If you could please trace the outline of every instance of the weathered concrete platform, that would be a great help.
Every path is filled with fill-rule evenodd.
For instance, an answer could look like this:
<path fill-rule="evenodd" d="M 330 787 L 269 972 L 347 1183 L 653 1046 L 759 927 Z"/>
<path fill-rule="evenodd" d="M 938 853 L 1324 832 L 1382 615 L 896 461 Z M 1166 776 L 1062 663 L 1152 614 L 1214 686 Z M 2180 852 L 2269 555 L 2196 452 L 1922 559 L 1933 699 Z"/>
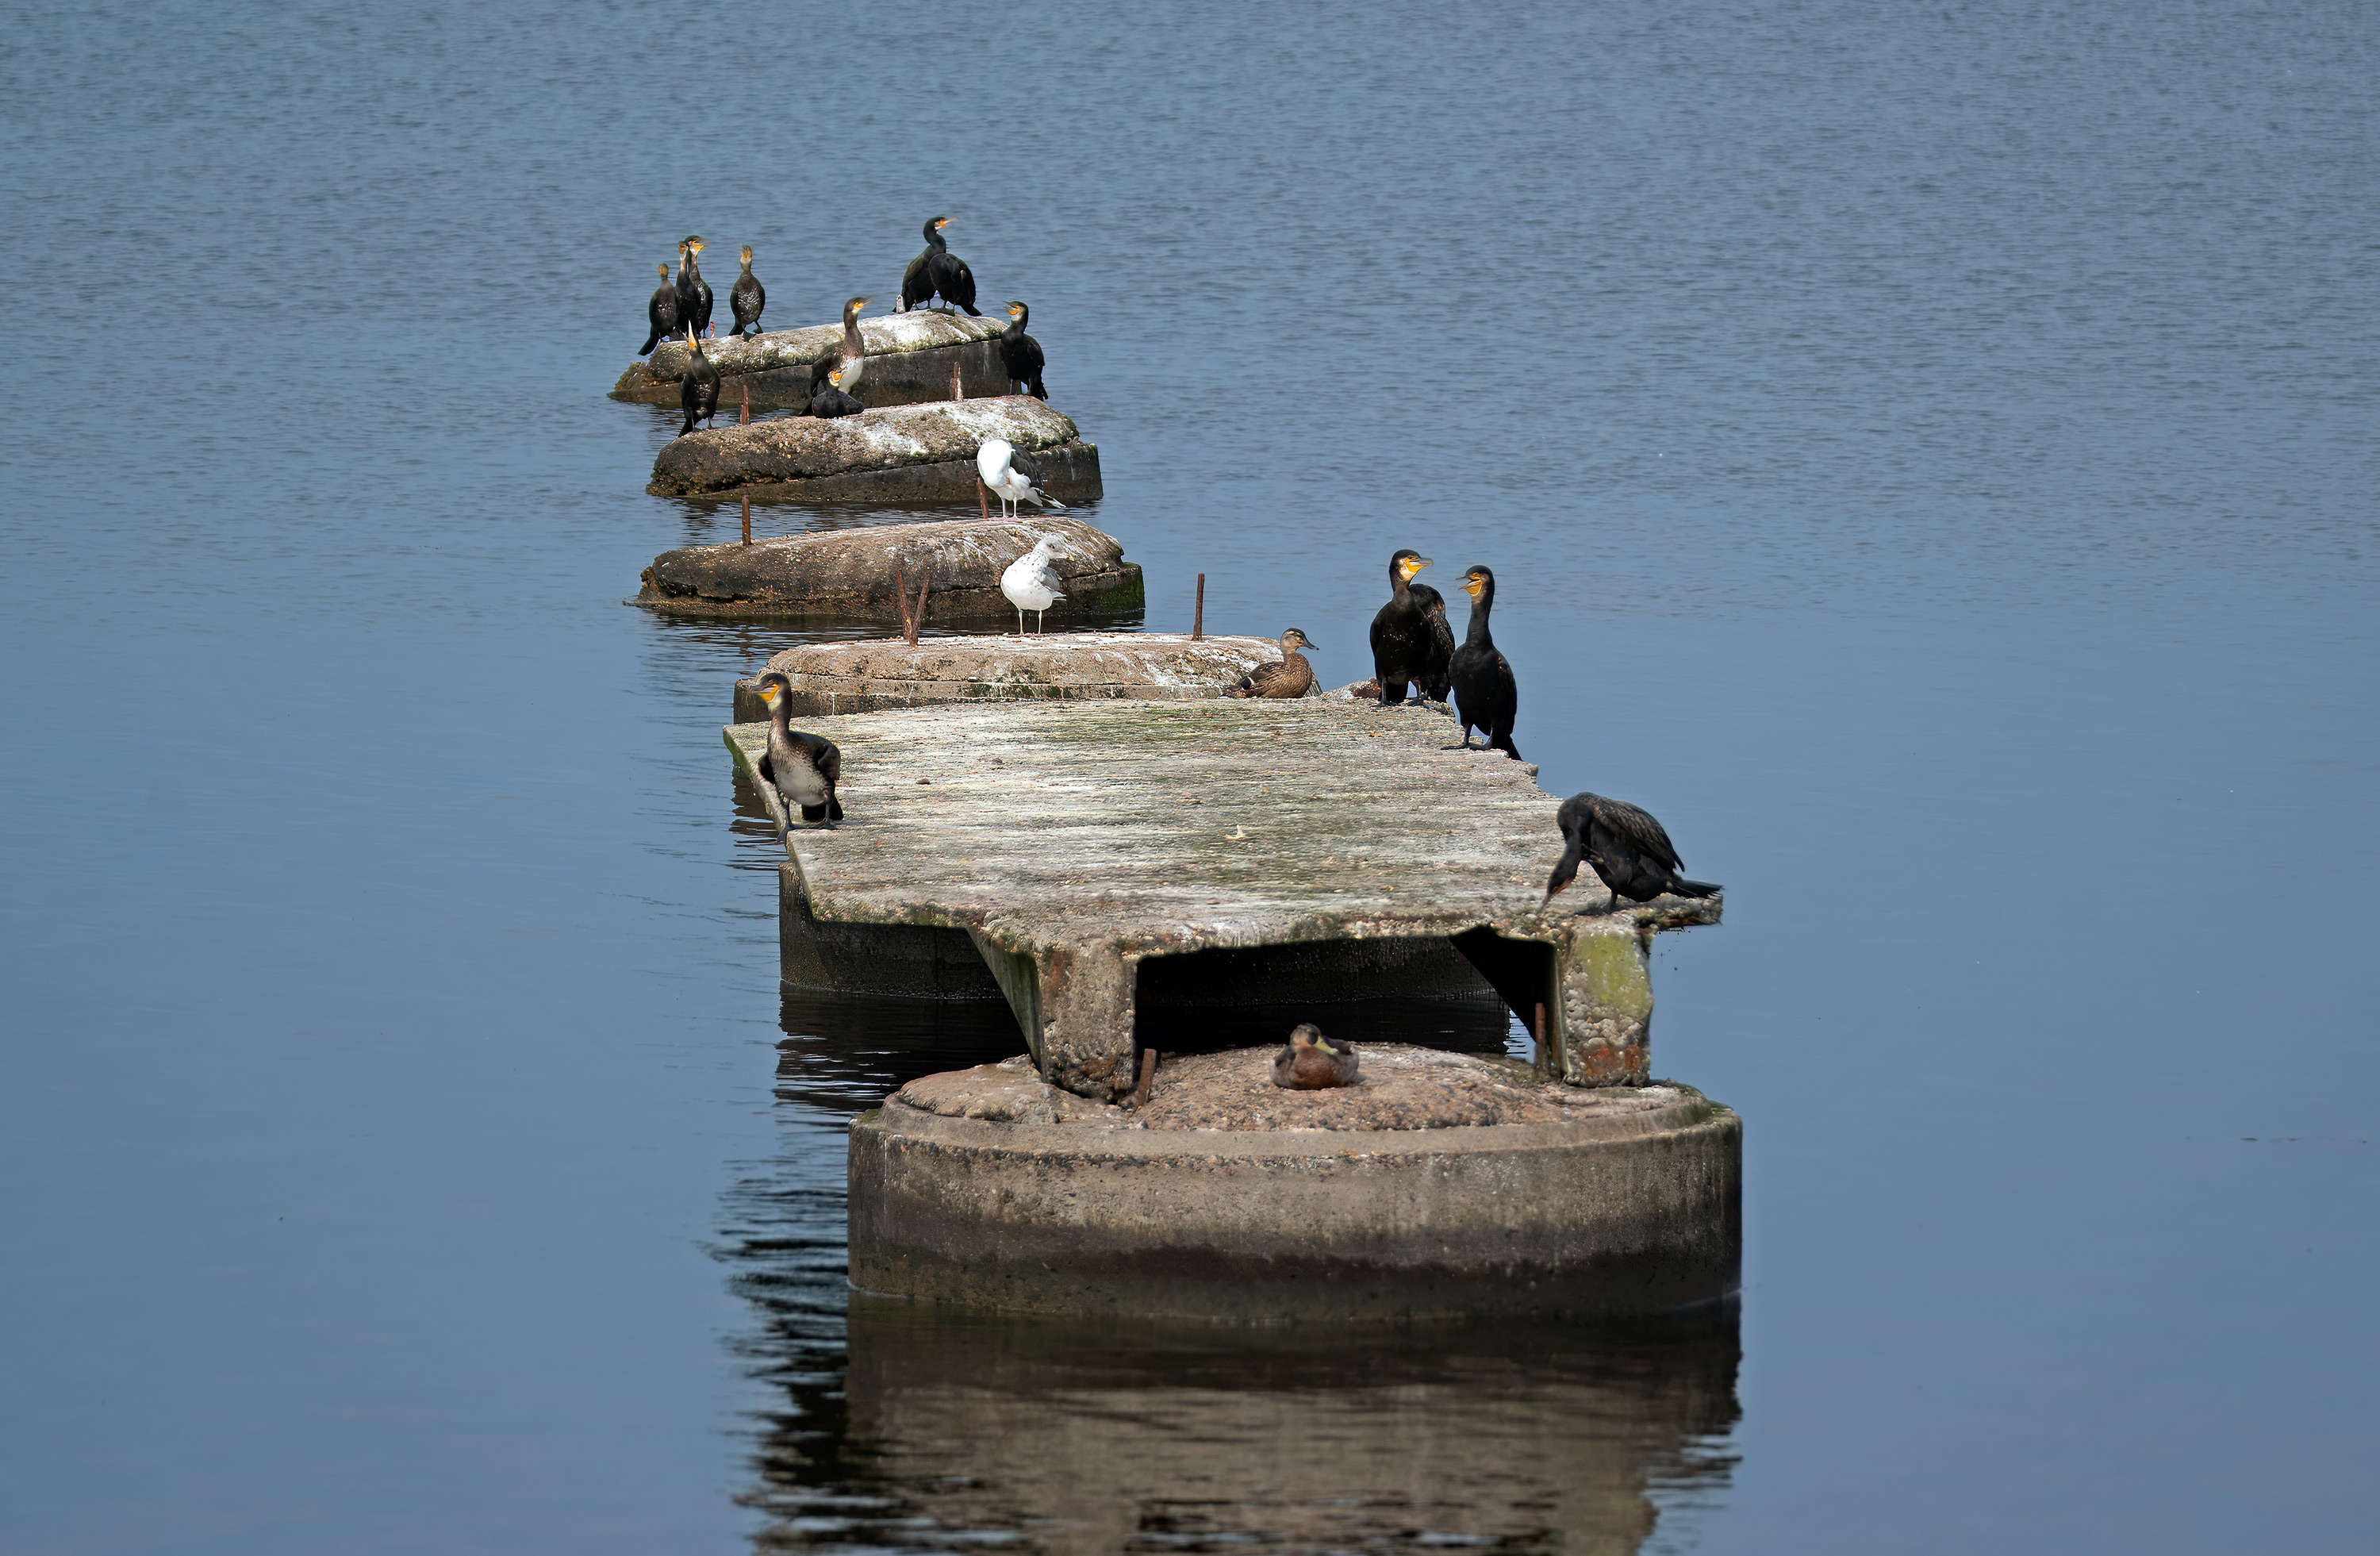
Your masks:
<path fill-rule="evenodd" d="M 1122 542 L 1069 516 L 1052 515 L 1014 521 L 973 519 L 880 525 L 676 550 L 662 553 L 642 573 L 642 590 L 634 603 L 672 614 L 742 617 L 839 613 L 897 620 L 896 571 L 915 600 L 922 577 L 930 579 L 924 619 L 927 626 L 1014 624 L 1014 611 L 998 586 L 1001 573 L 1045 535 L 1062 541 L 1070 555 L 1052 564 L 1069 593 L 1047 614 L 1050 626 L 1111 618 L 1144 607 L 1145 594 L 1141 567 L 1123 559 Z"/>
<path fill-rule="evenodd" d="M 963 391 L 969 398 L 1005 395 L 1014 392 L 996 343 L 1008 321 L 911 311 L 858 321 L 868 357 L 857 397 L 870 407 L 950 400 L 953 366 L 961 371 Z M 842 324 L 838 322 L 769 332 L 743 341 L 724 334 L 704 343 L 704 351 L 722 376 L 722 413 L 732 417 L 747 387 L 754 409 L 808 406 L 813 364 L 842 343 Z M 688 353 L 682 339 L 659 343 L 650 358 L 632 361 L 608 394 L 614 399 L 676 407 Z M 725 288 L 719 289 L 718 308 L 725 307 Z"/>
<path fill-rule="evenodd" d="M 1270 1048 L 1181 1058 L 1160 1068 L 1145 1106 L 1126 1110 L 1048 1085 L 1026 1059 L 920 1078 L 854 1123 L 849 1155 L 851 1278 L 856 1287 L 939 1303 L 1061 1314 L 1123 1314 L 1248 1323 L 1516 1315 L 1605 1317 L 1655 1313 L 1722 1299 L 1739 1286 L 1741 1253 L 1741 1124 L 1733 1112 L 1679 1085 L 1583 1088 L 1541 1080 L 1519 1063 L 1395 1046 L 1365 1049 L 1361 1085 L 1304 1094 L 1270 1086 Z"/>
<path fill-rule="evenodd" d="M 792 682 L 795 717 L 810 718 L 958 702 L 1016 700 L 1183 700 L 1218 697 L 1257 664 L 1279 661 L 1278 643 L 1255 638 L 1070 631 L 1062 633 L 922 638 L 914 648 L 902 638 L 800 644 L 773 655 L 763 669 L 783 674 Z M 735 682 L 732 714 L 737 723 L 764 723 L 767 711 L 757 696 L 758 674 Z M 991 596 L 1013 623 L 1014 614 L 996 590 L 997 566 Z"/>
<path fill-rule="evenodd" d="M 1718 921 L 1721 904 L 1665 898 L 1621 914 L 1576 914 L 1561 897 L 1540 914 L 1544 880 L 1560 850 L 1555 802 L 1520 764 L 1452 749 L 1451 727 L 1435 714 L 1312 699 L 1283 702 L 1248 700 L 968 704 L 805 720 L 843 748 L 842 827 L 793 832 L 787 846 L 806 914 L 815 922 L 965 930 L 1006 995 L 1043 1076 L 1070 1091 L 1109 1100 L 1136 1080 L 1135 999 L 1146 966 L 1177 958 L 1383 940 L 1436 942 L 1458 952 L 1543 1040 L 1547 1072 L 1580 1085 L 1640 1084 L 1649 1078 L 1649 939 L 1655 930 Z M 764 735 L 761 725 L 728 728 L 727 744 L 748 772 Z"/>
<path fill-rule="evenodd" d="M 712 496 L 734 493 L 785 499 L 974 502 L 978 482 L 976 451 L 986 438 L 999 436 L 1041 461 L 1047 494 L 1064 504 L 1095 499 L 1101 494 L 1098 449 L 1081 440 L 1073 420 L 1029 395 L 907 405 L 838 418 L 777 417 L 701 430 L 672 440 L 658 454 L 649 492 L 664 496 Z"/>

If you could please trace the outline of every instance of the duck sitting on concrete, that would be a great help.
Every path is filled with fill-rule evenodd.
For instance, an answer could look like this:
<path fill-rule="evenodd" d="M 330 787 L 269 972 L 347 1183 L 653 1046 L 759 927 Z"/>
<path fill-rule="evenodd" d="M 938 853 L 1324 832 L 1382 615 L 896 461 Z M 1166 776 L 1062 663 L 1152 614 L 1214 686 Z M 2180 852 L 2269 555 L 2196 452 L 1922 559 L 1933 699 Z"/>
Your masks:
<path fill-rule="evenodd" d="M 1042 507 L 1064 511 L 1066 505 L 1048 496 L 1043 489 L 1043 473 L 1039 463 L 1003 439 L 991 437 L 979 444 L 978 458 L 979 476 L 987 489 L 1001 499 L 1003 519 L 1021 514 L 1021 502 L 1029 500 Z"/>
<path fill-rule="evenodd" d="M 1270 1078 L 1276 1087 L 1292 1089 L 1325 1089 L 1354 1085 L 1358 1083 L 1359 1059 L 1352 1044 L 1342 1041 L 1335 1045 L 1327 1040 L 1316 1026 L 1307 1022 L 1293 1028 L 1287 1046 L 1274 1058 Z"/>
<path fill-rule="evenodd" d="M 795 812 L 807 824 L 839 821 L 844 815 L 835 794 L 840 773 L 840 748 L 825 737 L 789 728 L 792 690 L 790 679 L 781 672 L 768 672 L 759 678 L 759 694 L 769 711 L 770 729 L 767 750 L 758 766 L 761 778 L 775 789 L 785 821 L 778 833 L 781 845 L 789 837 Z"/>
<path fill-rule="evenodd" d="M 1024 612 L 1030 609 L 1037 614 L 1037 632 L 1041 626 L 1043 614 L 1064 592 L 1050 563 L 1053 556 L 1069 556 L 1049 537 L 1040 537 L 1032 549 L 1004 569 L 1001 578 L 1002 591 L 1018 611 L 1018 637 L 1024 637 Z"/>
<path fill-rule="evenodd" d="M 1318 651 L 1299 628 L 1288 628 L 1280 640 L 1283 657 L 1281 663 L 1258 666 L 1223 695 L 1235 698 L 1290 699 L 1303 698 L 1315 682 L 1314 671 L 1297 650 Z"/>

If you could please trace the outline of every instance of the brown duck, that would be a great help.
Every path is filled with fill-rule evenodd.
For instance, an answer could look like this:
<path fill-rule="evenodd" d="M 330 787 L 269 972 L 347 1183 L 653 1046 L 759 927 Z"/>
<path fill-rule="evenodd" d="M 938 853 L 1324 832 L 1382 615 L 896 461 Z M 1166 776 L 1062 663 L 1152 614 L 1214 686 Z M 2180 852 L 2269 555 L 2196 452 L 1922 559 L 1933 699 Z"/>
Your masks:
<path fill-rule="evenodd" d="M 1289 1043 L 1273 1060 L 1271 1077 L 1275 1087 L 1292 1089 L 1324 1089 L 1354 1085 L 1358 1080 L 1359 1059 L 1352 1044 L 1329 1042 L 1315 1025 L 1300 1024 L 1291 1034 Z"/>
<path fill-rule="evenodd" d="M 1300 628 L 1288 628 L 1280 640 L 1283 657 L 1281 663 L 1258 666 L 1224 693 L 1227 697 L 1270 699 L 1301 699 L 1315 683 L 1314 671 L 1298 650 L 1318 651 Z"/>

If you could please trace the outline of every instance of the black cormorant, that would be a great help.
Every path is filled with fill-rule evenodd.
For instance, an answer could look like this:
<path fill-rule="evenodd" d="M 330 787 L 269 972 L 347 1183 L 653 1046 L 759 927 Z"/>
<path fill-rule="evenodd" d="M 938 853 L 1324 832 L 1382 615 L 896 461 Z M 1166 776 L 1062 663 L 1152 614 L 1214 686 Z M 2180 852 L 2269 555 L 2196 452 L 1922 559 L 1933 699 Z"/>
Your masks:
<path fill-rule="evenodd" d="M 708 421 L 715 413 L 720 396 L 720 377 L 715 367 L 703 353 L 700 341 L 689 324 L 686 335 L 690 358 L 681 382 L 681 401 L 685 420 L 679 435 L 683 437 L 693 431 L 697 420 Z"/>
<path fill-rule="evenodd" d="M 832 365 L 823 381 L 819 382 L 808 404 L 808 414 L 822 419 L 858 414 L 866 408 L 857 399 L 844 391 L 842 386 L 847 371 L 842 365 Z"/>
<path fill-rule="evenodd" d="M 1548 879 L 1546 903 L 1571 883 L 1583 858 L 1612 893 L 1604 912 L 1616 910 L 1622 896 L 1641 904 L 1665 893 L 1705 899 L 1721 893 L 1721 886 L 1682 879 L 1676 872 L 1682 865 L 1663 827 L 1652 815 L 1636 806 L 1584 791 L 1562 802 L 1556 820 L 1568 846 Z"/>
<path fill-rule="evenodd" d="M 1433 564 L 1410 549 L 1401 549 L 1392 555 L 1390 571 L 1392 598 L 1377 614 L 1371 627 L 1370 639 L 1382 705 L 1390 707 L 1404 702 L 1408 682 L 1417 682 L 1427 696 L 1444 699 L 1453 648 L 1451 630 L 1444 622 L 1442 599 L 1433 589 L 1412 582 L 1418 572 Z"/>
<path fill-rule="evenodd" d="M 1515 760 L 1521 757 L 1511 736 L 1517 708 L 1517 683 L 1508 660 L 1494 647 L 1488 620 L 1495 594 L 1495 580 L 1489 569 L 1474 565 L 1464 576 L 1463 588 L 1474 601 L 1465 641 L 1451 656 L 1450 677 L 1463 731 L 1463 749 L 1471 748 L 1470 731 L 1475 724 L 1487 736 L 1487 749 L 1501 749 Z"/>
<path fill-rule="evenodd" d="M 948 216 L 936 216 L 926 223 L 922 233 L 929 246 L 904 271 L 901 308 L 905 310 L 926 304 L 937 293 L 972 317 L 981 317 L 974 303 L 976 283 L 965 261 L 951 254 L 939 231 L 953 219 Z"/>
<path fill-rule="evenodd" d="M 675 334 L 679 321 L 676 291 L 671 280 L 667 264 L 663 262 L 657 266 L 662 282 L 649 301 L 649 338 L 637 354 L 642 356 L 650 354 L 663 336 Z"/>
<path fill-rule="evenodd" d="M 1047 403 L 1049 397 L 1042 382 L 1044 357 L 1038 342 L 1025 333 L 1030 309 L 1022 301 L 1014 300 L 1005 305 L 1014 322 L 1001 338 L 1000 347 L 1008 378 L 1026 393 Z"/>
<path fill-rule="evenodd" d="M 741 273 L 731 289 L 731 310 L 735 322 L 735 334 L 747 337 L 760 333 L 759 321 L 765 306 L 765 290 L 751 271 L 753 249 L 747 244 L 740 251 Z"/>
<path fill-rule="evenodd" d="M 759 676 L 759 694 L 768 709 L 770 725 L 767 750 L 759 764 L 759 776 L 776 790 L 785 821 L 778 837 L 782 844 L 789 836 L 795 813 L 806 823 L 841 821 L 844 816 L 835 794 L 840 773 L 840 749 L 826 737 L 789 728 L 792 688 L 789 677 L 773 670 Z"/>
<path fill-rule="evenodd" d="M 1229 698 L 1287 699 L 1303 698 L 1316 679 L 1311 665 L 1296 650 L 1317 651 L 1301 629 L 1289 628 L 1280 639 L 1283 658 L 1280 663 L 1259 665 L 1223 694 Z"/>
<path fill-rule="evenodd" d="M 681 263 L 677 285 L 681 325 L 690 324 L 698 334 L 708 334 L 713 304 L 712 293 L 698 271 L 698 256 L 706 245 L 698 237 L 690 236 L 680 245 Z"/>
<path fill-rule="evenodd" d="M 1327 1039 L 1316 1026 L 1307 1022 L 1293 1028 L 1288 1045 L 1275 1056 L 1270 1076 L 1274 1086 L 1293 1089 L 1325 1089 L 1358 1084 L 1360 1062 L 1353 1045 L 1342 1039 L 1335 1044 Z"/>

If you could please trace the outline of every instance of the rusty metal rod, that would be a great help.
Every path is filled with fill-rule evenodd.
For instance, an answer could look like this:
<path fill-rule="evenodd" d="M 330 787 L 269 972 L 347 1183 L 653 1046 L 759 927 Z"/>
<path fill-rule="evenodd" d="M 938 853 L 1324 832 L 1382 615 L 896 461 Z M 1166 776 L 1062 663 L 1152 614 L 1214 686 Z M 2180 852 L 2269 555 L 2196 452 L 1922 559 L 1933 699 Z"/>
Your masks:
<path fill-rule="evenodd" d="M 749 499 L 747 494 L 741 498 L 741 513 L 742 544 L 747 546 L 752 543 L 751 518 Z"/>
<path fill-rule="evenodd" d="M 1194 641 L 1203 639 L 1203 605 L 1206 582 L 1206 577 L 1202 571 L 1196 577 L 1196 595 L 1194 612 L 1194 627 L 1192 638 Z"/>
<path fill-rule="evenodd" d="M 979 474 L 976 481 L 978 497 L 979 510 L 979 517 L 989 520 L 987 491 Z"/>

